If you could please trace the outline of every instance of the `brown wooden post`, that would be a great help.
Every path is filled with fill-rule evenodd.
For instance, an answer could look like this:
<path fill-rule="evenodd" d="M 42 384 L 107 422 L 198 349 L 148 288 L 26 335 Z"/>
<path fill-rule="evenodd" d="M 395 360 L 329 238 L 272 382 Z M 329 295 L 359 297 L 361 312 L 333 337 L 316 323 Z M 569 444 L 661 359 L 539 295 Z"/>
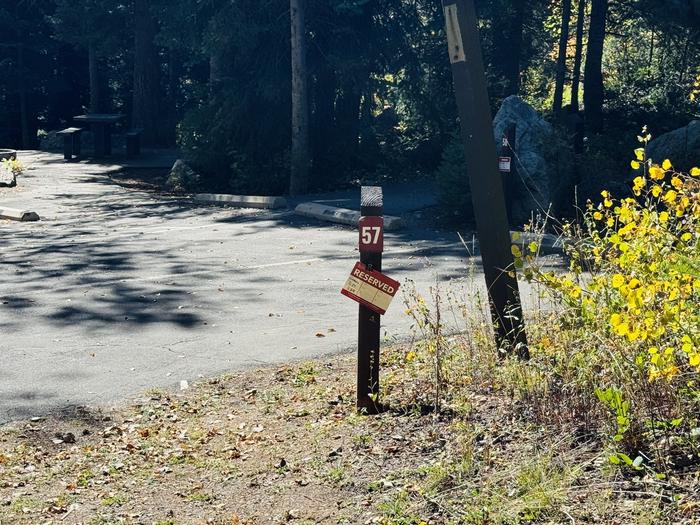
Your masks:
<path fill-rule="evenodd" d="M 515 153 L 516 137 L 517 128 L 515 123 L 510 123 L 505 130 L 502 139 L 499 161 L 499 170 L 502 175 L 503 188 L 509 225 L 515 226 L 512 216 L 513 196 L 517 175 L 517 161 Z"/>
<path fill-rule="evenodd" d="M 379 390 L 380 327 L 381 315 L 360 304 L 359 309 L 358 340 L 357 404 L 358 410 L 371 414 L 379 413 L 380 407 L 378 398 Z M 383 195 L 381 187 L 361 187 L 361 217 L 383 217 Z M 362 242 L 361 244 L 360 261 L 368 266 L 369 270 L 382 271 L 382 253 L 374 251 L 362 251 Z"/>
<path fill-rule="evenodd" d="M 477 231 L 493 321 L 496 329 L 496 341 L 500 352 L 515 352 L 525 359 L 528 355 L 520 297 L 511 248 L 511 242 L 502 181 L 498 170 L 496 144 L 494 138 L 491 112 L 475 9 L 473 0 L 443 0 L 450 59 L 464 145 L 467 170 L 470 180 Z"/>

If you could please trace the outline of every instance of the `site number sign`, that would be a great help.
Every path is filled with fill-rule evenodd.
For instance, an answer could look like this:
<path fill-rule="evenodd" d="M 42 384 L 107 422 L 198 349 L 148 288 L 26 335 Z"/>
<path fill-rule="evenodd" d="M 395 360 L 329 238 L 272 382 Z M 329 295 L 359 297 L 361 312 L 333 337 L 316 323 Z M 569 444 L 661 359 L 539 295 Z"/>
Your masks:
<path fill-rule="evenodd" d="M 361 218 L 359 222 L 359 248 L 360 252 L 379 253 L 383 252 L 383 239 L 384 221 L 383 217 L 377 216 L 367 216 Z"/>

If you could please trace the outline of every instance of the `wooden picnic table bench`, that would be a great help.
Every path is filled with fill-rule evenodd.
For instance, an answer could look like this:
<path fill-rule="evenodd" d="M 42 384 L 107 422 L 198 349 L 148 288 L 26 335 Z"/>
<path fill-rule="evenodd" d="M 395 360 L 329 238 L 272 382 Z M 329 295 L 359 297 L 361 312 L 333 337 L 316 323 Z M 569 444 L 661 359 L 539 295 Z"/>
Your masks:
<path fill-rule="evenodd" d="M 97 158 L 103 157 L 111 154 L 111 136 L 112 126 L 121 122 L 125 119 L 125 115 L 121 114 L 100 114 L 94 113 L 75 116 L 73 121 L 83 124 L 88 124 L 94 135 L 94 153 Z"/>
<path fill-rule="evenodd" d="M 138 156 L 141 150 L 140 141 L 143 130 L 139 128 L 127 131 L 125 135 L 126 143 L 126 151 L 127 157 L 131 157 Z"/>
<path fill-rule="evenodd" d="M 64 159 L 68 161 L 73 160 L 73 157 L 79 158 L 81 154 L 81 134 L 84 129 L 77 127 L 70 127 L 56 133 L 63 136 L 64 144 Z"/>

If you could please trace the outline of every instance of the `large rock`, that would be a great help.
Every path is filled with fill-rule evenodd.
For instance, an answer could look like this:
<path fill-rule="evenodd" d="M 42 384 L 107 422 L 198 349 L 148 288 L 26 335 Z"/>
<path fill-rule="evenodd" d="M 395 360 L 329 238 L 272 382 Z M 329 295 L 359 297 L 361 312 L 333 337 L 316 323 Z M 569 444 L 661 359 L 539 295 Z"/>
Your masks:
<path fill-rule="evenodd" d="M 16 174 L 10 167 L 7 161 L 14 160 L 16 159 L 16 151 L 12 150 L 0 150 L 0 187 L 12 187 L 16 186 Z"/>
<path fill-rule="evenodd" d="M 12 187 L 16 186 L 16 175 L 12 171 L 8 169 L 4 166 L 0 166 L 0 187 Z"/>
<path fill-rule="evenodd" d="M 660 136 L 650 142 L 647 148 L 647 155 L 655 163 L 660 164 L 666 159 L 670 159 L 676 169 L 686 171 L 690 170 L 693 167 L 700 165 L 700 120 L 694 120 L 686 126 Z"/>
<path fill-rule="evenodd" d="M 196 191 L 200 185 L 201 181 L 200 175 L 193 170 L 185 161 L 178 159 L 174 164 L 171 170 L 165 185 L 166 190 L 176 193 L 192 193 Z"/>
<path fill-rule="evenodd" d="M 552 125 L 545 120 L 528 104 L 516 95 L 506 98 L 494 119 L 494 133 L 499 150 L 505 130 L 512 123 L 516 123 L 516 157 L 514 161 L 519 173 L 511 181 L 512 200 L 510 213 L 512 221 L 518 225 L 528 222 L 533 215 L 539 214 L 543 216 L 548 212 L 557 213 L 572 205 L 575 176 L 573 168 L 573 154 L 569 145 L 558 133 Z"/>

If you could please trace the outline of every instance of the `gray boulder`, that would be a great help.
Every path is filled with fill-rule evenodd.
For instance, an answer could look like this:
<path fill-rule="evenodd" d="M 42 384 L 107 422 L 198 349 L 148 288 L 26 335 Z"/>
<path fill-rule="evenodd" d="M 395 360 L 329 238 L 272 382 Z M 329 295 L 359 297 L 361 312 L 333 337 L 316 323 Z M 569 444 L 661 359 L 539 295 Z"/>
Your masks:
<path fill-rule="evenodd" d="M 0 166 L 0 187 L 12 187 L 16 186 L 16 177 L 14 173 L 10 170 L 5 168 L 4 166 Z"/>
<path fill-rule="evenodd" d="M 687 171 L 694 167 L 700 165 L 700 120 L 694 120 L 686 126 L 660 136 L 649 143 L 647 147 L 647 155 L 655 163 L 660 164 L 666 159 L 671 160 L 675 168 L 679 170 Z"/>
<path fill-rule="evenodd" d="M 15 160 L 17 155 L 15 150 L 0 150 L 0 187 L 12 187 L 16 186 L 16 174 L 5 161 Z"/>
<path fill-rule="evenodd" d="M 494 132 L 499 151 L 506 128 L 512 123 L 516 123 L 516 157 L 514 161 L 518 171 L 510 182 L 512 200 L 510 213 L 512 221 L 522 225 L 538 214 L 543 216 L 550 211 L 555 214 L 560 210 L 571 205 L 575 180 L 572 149 L 555 128 L 538 114 L 534 108 L 517 96 L 512 96 L 505 99 L 494 119 Z"/>
<path fill-rule="evenodd" d="M 201 176 L 192 169 L 185 161 L 178 159 L 174 164 L 166 181 L 165 190 L 176 193 L 192 193 L 197 190 L 201 182 Z"/>

